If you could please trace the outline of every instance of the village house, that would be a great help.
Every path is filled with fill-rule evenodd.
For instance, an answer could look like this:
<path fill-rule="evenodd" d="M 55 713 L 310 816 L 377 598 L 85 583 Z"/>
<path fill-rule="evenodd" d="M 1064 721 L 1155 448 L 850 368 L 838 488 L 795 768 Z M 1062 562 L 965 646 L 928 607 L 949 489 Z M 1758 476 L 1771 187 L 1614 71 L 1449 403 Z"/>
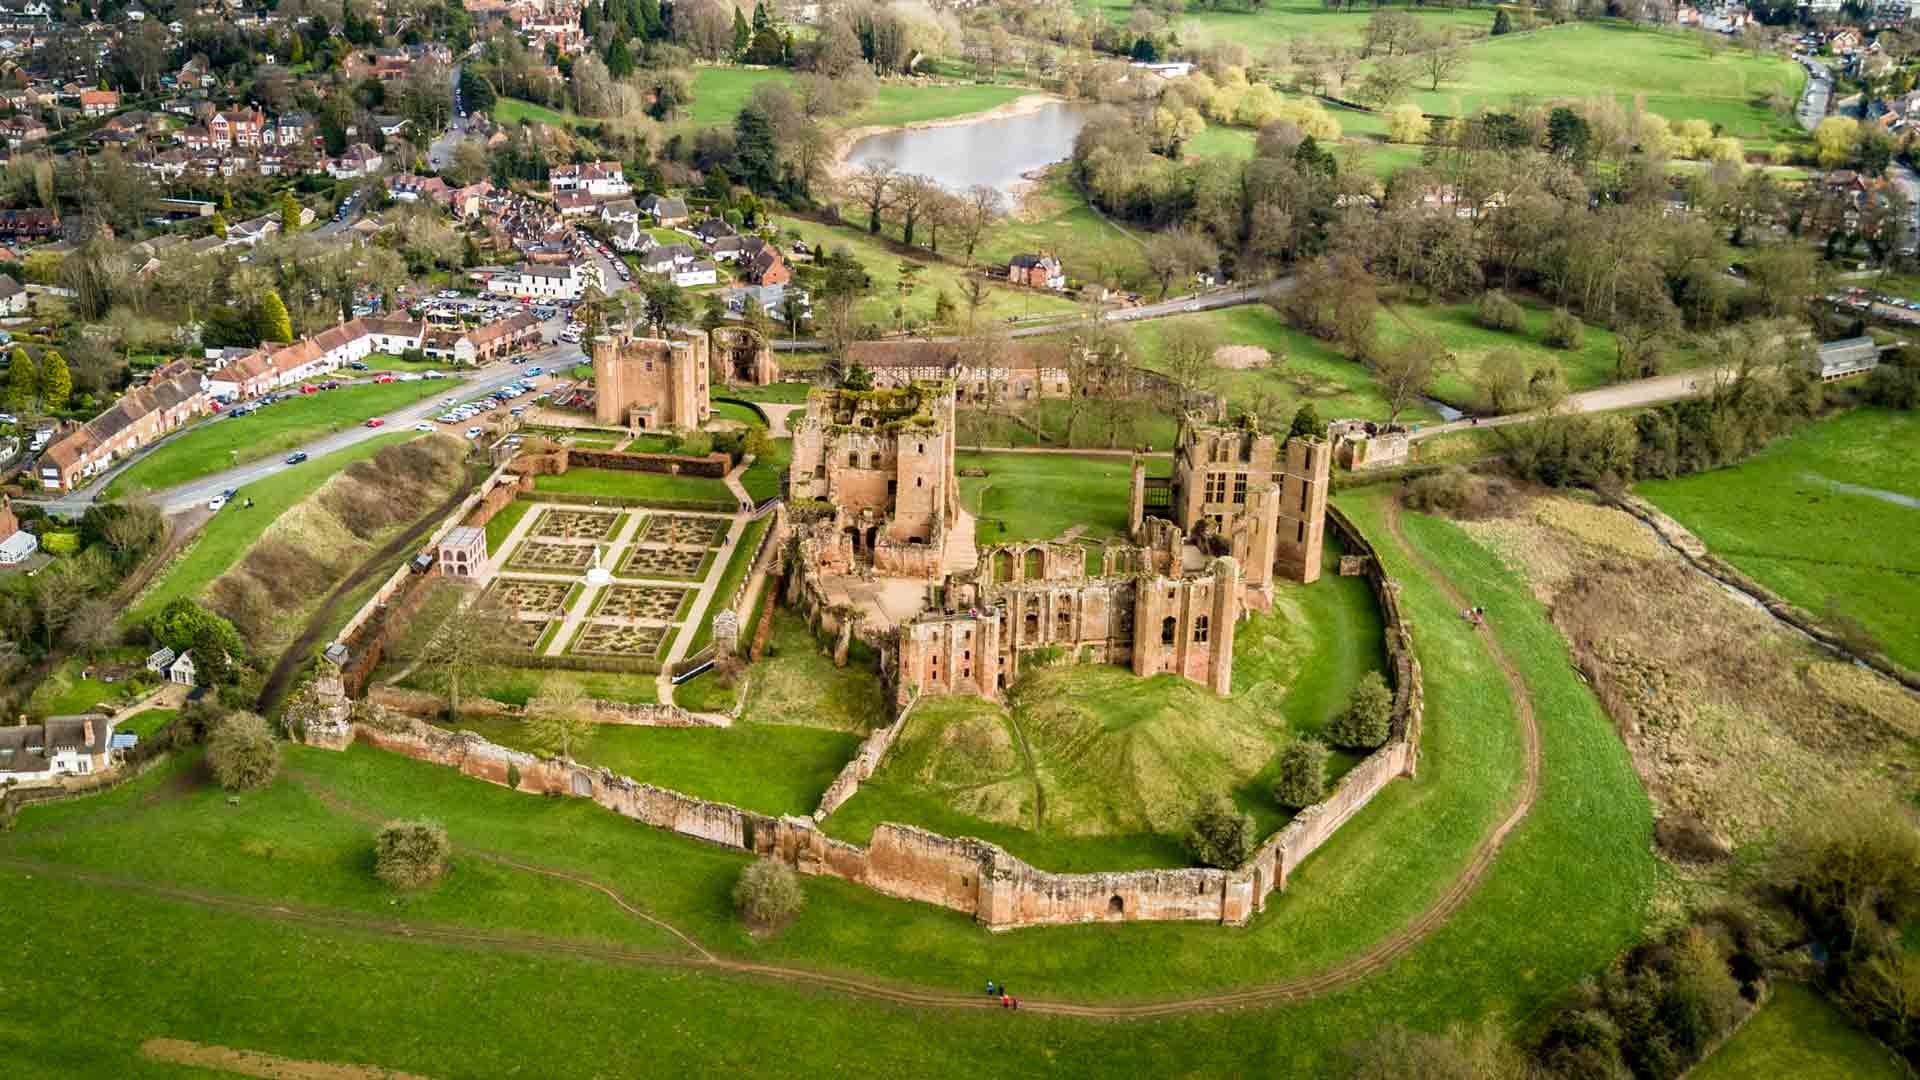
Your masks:
<path fill-rule="evenodd" d="M 1015 255 L 1009 260 L 1008 277 L 1011 282 L 1037 288 L 1056 290 L 1064 290 L 1067 283 L 1063 268 L 1057 258 L 1048 253 Z"/>
<path fill-rule="evenodd" d="M 791 281 L 791 271 L 777 246 L 758 237 L 749 237 L 742 242 L 738 259 L 741 277 L 749 284 L 765 286 L 783 285 Z"/>
<path fill-rule="evenodd" d="M 631 194 L 632 189 L 625 177 L 623 167 L 618 161 L 596 161 L 581 164 L 562 166 L 551 171 L 549 178 L 549 190 L 557 195 L 564 192 L 581 192 L 595 199 L 625 197 Z"/>
<path fill-rule="evenodd" d="M 22 285 L 10 275 L 0 274 L 0 316 L 17 316 L 25 313 L 28 307 L 29 297 Z"/>
<path fill-rule="evenodd" d="M 22 529 L 12 508 L 10 497 L 0 495 L 0 566 L 16 566 L 32 557 L 39 547 L 38 538 L 35 534 Z"/>
<path fill-rule="evenodd" d="M 444 204 L 450 196 L 450 188 L 440 176 L 424 177 L 409 175 L 389 177 L 386 183 L 389 193 L 396 201 L 413 203 L 425 198 Z"/>
<path fill-rule="evenodd" d="M 99 716 L 51 717 L 43 724 L 0 727 L 0 782 L 36 783 L 68 776 L 85 776 L 111 769 L 112 720 Z"/>
<path fill-rule="evenodd" d="M 697 255 L 689 245 L 681 243 L 655 247 L 642 253 L 640 261 L 640 268 L 643 272 L 657 274 L 674 274 L 678 267 L 692 263 L 697 259 Z"/>
<path fill-rule="evenodd" d="M 718 272 L 716 264 L 709 260 L 697 259 L 688 263 L 676 266 L 672 274 L 674 284 L 681 287 L 691 287 L 717 284 Z"/>
<path fill-rule="evenodd" d="M 9 148 L 18 148 L 29 143 L 44 141 L 49 133 L 45 125 L 30 115 L 20 114 L 0 120 L 0 135 L 4 135 Z"/>
<path fill-rule="evenodd" d="M 487 363 L 540 343 L 540 322 L 532 313 L 522 312 L 461 334 L 439 333 L 429 334 L 424 350 L 429 358 L 468 366 Z"/>
<path fill-rule="evenodd" d="M 557 266 L 535 266 L 490 276 L 485 283 L 490 294 L 526 299 L 576 301 L 583 297 L 587 289 L 603 287 L 598 267 L 590 263 L 575 263 Z"/>
<path fill-rule="evenodd" d="M 679 198 L 672 198 L 649 193 L 639 203 L 641 211 L 653 218 L 655 225 L 662 227 L 676 227 L 686 224 L 689 219 L 689 214 L 685 201 Z"/>
<path fill-rule="evenodd" d="M 356 318 L 289 345 L 256 349 L 224 364 L 209 377 L 208 392 L 217 398 L 234 400 L 256 397 L 272 390 L 331 372 L 375 353 L 394 355 L 423 348 L 427 325 L 398 319 Z"/>
<path fill-rule="evenodd" d="M 355 143 L 341 156 L 327 161 L 326 174 L 336 179 L 347 179 L 377 175 L 383 166 L 383 157 L 366 143 Z"/>
<path fill-rule="evenodd" d="M 109 467 L 114 460 L 169 433 L 210 410 L 211 400 L 204 377 L 186 360 L 177 360 L 154 371 L 147 385 L 131 389 L 98 416 L 59 435 L 39 458 L 39 484 L 46 491 L 69 491 Z"/>
<path fill-rule="evenodd" d="M 553 196 L 553 202 L 556 209 L 563 218 L 595 215 L 598 209 L 598 203 L 590 193 L 582 190 L 557 191 Z"/>
<path fill-rule="evenodd" d="M 84 115 L 90 118 L 107 116 L 120 107 L 120 95 L 117 91 L 91 90 L 79 94 L 79 104 Z"/>

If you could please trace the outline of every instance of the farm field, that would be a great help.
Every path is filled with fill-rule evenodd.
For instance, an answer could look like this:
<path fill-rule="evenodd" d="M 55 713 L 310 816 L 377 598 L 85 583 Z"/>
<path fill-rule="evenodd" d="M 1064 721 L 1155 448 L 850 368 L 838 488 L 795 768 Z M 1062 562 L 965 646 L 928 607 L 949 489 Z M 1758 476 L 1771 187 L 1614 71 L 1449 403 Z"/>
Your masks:
<path fill-rule="evenodd" d="M 1913 470 L 1911 452 L 1920 442 L 1920 418 L 1909 412 L 1861 408 L 1806 426 L 1737 466 L 1681 478 L 1640 482 L 1634 490 L 1688 527 L 1716 553 L 1770 589 L 1819 618 L 1829 611 L 1856 621 L 1896 662 L 1920 668 L 1920 549 L 1911 543 L 1869 542 L 1867 538 L 1909 538 L 1920 525 L 1920 475 Z"/>
<path fill-rule="evenodd" d="M 383 447 L 416 437 L 408 432 L 389 432 L 337 452 L 286 469 L 241 488 L 241 495 L 254 501 L 252 509 L 230 507 L 212 516 L 189 547 L 141 594 L 123 621 L 129 623 L 140 622 L 179 596 L 196 596 L 244 555 L 272 522 L 349 464 L 372 457 Z"/>
<path fill-rule="evenodd" d="M 733 510 L 736 501 L 722 479 L 625 470 L 578 468 L 565 473 L 540 476 L 535 480 L 535 491 L 586 496 L 615 497 L 662 501 L 700 501 L 717 503 L 716 509 Z"/>
<path fill-rule="evenodd" d="M 920 704 L 877 774 L 824 823 L 828 834 L 864 844 L 881 821 L 898 821 L 943 833 L 988 839 L 1043 870 L 1079 872 L 1191 865 L 1181 839 L 1186 811 L 1202 792 L 1228 790 L 1265 837 L 1291 817 L 1270 798 L 1274 754 L 1292 735 L 1317 733 L 1344 703 L 1362 673 L 1384 667 L 1383 651 L 1354 645 L 1380 636 L 1378 614 L 1363 578 L 1334 576 L 1308 586 L 1281 585 L 1273 613 L 1251 615 L 1237 630 L 1233 697 L 1223 698 L 1173 675 L 1139 681 L 1123 666 L 1072 663 L 1022 674 L 1010 708 L 972 698 L 941 698 Z M 1335 779 L 1359 758 L 1336 752 L 1328 774 Z"/>
<path fill-rule="evenodd" d="M 220 472 L 235 465 L 286 453 L 316 438 L 355 425 L 387 411 L 410 405 L 441 391 L 440 383 L 429 381 L 345 385 L 336 390 L 298 395 L 241 418 L 222 417 L 206 420 L 172 438 L 117 475 L 103 493 L 109 500 L 168 488 Z"/>
<path fill-rule="evenodd" d="M 1224 393 L 1232 404 L 1245 406 L 1262 396 L 1272 399 L 1278 412 L 1289 416 L 1301 404 L 1312 402 L 1323 419 L 1350 417 L 1385 420 L 1390 410 L 1366 368 L 1336 352 L 1331 346 L 1290 328 L 1278 312 L 1265 304 L 1252 304 L 1155 320 L 1132 328 L 1136 362 L 1159 371 L 1162 367 L 1160 352 L 1166 332 L 1174 326 L 1195 326 L 1213 335 L 1219 344 L 1265 348 L 1273 360 L 1264 368 L 1220 368 L 1215 389 Z M 1438 415 L 1418 402 L 1402 413 L 1402 420 L 1429 420 Z"/>
<path fill-rule="evenodd" d="M 1083 527 L 1082 538 L 1097 540 L 1122 534 L 1127 529 L 1127 501 L 1131 474 L 1129 460 L 1125 455 L 1088 456 L 1009 454 L 962 452 L 954 455 L 962 506 L 976 517 L 977 543 L 982 546 L 1017 540 L 1050 539 L 1077 525 Z M 1171 458 L 1149 458 L 1149 475 L 1171 475 Z M 987 477 L 972 477 L 963 474 L 970 469 L 985 469 Z"/>
<path fill-rule="evenodd" d="M 0 1021 L 30 1062 L 71 1074 L 174 1075 L 139 1058 L 139 1043 L 159 1035 L 313 1059 L 431 1072 L 456 1059 L 475 1072 L 595 1070 L 643 1040 L 661 1068 L 723 1071 L 747 1060 L 727 1034 L 744 1026 L 791 1043 L 784 1065 L 851 1076 L 939 1072 L 1046 1051 L 1058 1076 L 1105 1075 L 1116 1052 L 1151 1073 L 1321 1074 L 1353 1034 L 1395 1021 L 1434 1031 L 1454 1022 L 1525 1015 L 1613 958 L 1639 931 L 1653 872 L 1647 806 L 1608 722 L 1576 679 L 1539 606 L 1487 551 L 1444 522 L 1409 517 L 1404 529 L 1432 562 L 1489 607 L 1490 623 L 1534 692 L 1545 758 L 1540 799 L 1461 910 L 1382 973 L 1335 993 L 1283 1008 L 1195 1012 L 1142 1024 L 956 1011 L 939 1015 L 735 975 L 609 963 L 593 955 L 595 943 L 684 954 L 683 947 L 586 888 L 514 870 L 461 849 L 447 882 L 397 903 L 366 872 L 374 819 L 426 815 L 444 821 L 454 839 L 537 866 L 593 876 L 725 955 L 975 992 L 982 978 L 999 978 L 1034 1000 L 1165 997 L 1319 970 L 1405 923 L 1465 861 L 1468 849 L 1509 805 L 1521 758 L 1505 685 L 1443 596 L 1386 534 L 1377 497 L 1341 500 L 1379 544 L 1418 626 L 1431 703 L 1420 778 L 1393 785 L 1305 866 L 1246 931 L 1202 925 L 1105 925 L 990 936 L 963 916 L 886 898 L 832 878 L 805 878 L 808 909 L 776 936 L 753 937 L 738 925 L 725 896 L 745 857 L 626 822 L 578 799 L 537 799 L 362 747 L 338 754 L 290 746 L 282 777 L 235 808 L 208 786 L 171 783 L 185 758 L 99 798 L 25 811 L 15 832 L 0 837 L 0 857 L 37 859 L 53 870 L 0 869 L 0 904 L 38 912 L 44 932 L 17 943 L 16 991 L 73 1005 L 23 1026 Z M 569 938 L 584 954 L 528 956 L 520 946 L 438 944 L 416 931 L 462 925 Z M 188 898 L 65 880 L 64 866 L 122 874 L 133 865 L 147 882 L 255 899 L 257 910 L 213 910 Z M 483 984 L 527 1007 L 476 1011 L 470 987 Z M 322 978 L 336 998 L 322 1029 L 305 1012 Z M 578 1035 L 553 1043 L 550 1016 L 570 1016 Z M 170 794 L 132 817 L 115 812 L 162 789 Z M 189 849 L 206 857 L 156 861 L 131 855 Z M 299 921 L 304 910 L 328 914 L 330 925 Z M 117 1006 L 131 994 L 148 1005 L 136 1011 Z"/>
<path fill-rule="evenodd" d="M 1893 1054 L 1867 1034 L 1853 1027 L 1843 1013 L 1813 990 L 1797 982 L 1776 981 L 1770 1002 L 1717 1052 L 1690 1072 L 1694 1080 L 1763 1080 L 1771 1077 L 1792 1076 L 1803 1080 L 1899 1080 L 1910 1075 Z"/>

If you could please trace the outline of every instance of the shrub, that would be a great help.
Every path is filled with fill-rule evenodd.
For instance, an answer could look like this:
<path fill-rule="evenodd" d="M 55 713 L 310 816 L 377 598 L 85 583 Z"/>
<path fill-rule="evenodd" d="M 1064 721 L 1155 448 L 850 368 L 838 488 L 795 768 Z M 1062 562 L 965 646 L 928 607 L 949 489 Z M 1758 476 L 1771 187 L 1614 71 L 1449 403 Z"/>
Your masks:
<path fill-rule="evenodd" d="M 1279 805 L 1298 809 L 1317 803 L 1325 792 L 1328 747 L 1317 739 L 1296 738 L 1280 750 L 1277 761 L 1277 774 L 1272 786 L 1272 796 Z"/>
<path fill-rule="evenodd" d="M 1225 795 L 1217 792 L 1203 796 L 1196 806 L 1186 839 L 1187 846 L 1194 859 L 1203 865 L 1226 869 L 1236 867 L 1250 857 L 1255 845 L 1256 827 L 1251 815 L 1239 810 Z"/>
<path fill-rule="evenodd" d="M 1565 308 L 1557 308 L 1551 316 L 1545 330 L 1544 339 L 1549 346 L 1560 349 L 1567 350 L 1578 348 L 1581 344 L 1584 334 L 1584 326 L 1580 319 Z"/>
<path fill-rule="evenodd" d="M 1351 695 L 1348 708 L 1332 720 L 1327 729 L 1328 738 L 1335 745 L 1352 749 L 1369 750 L 1381 746 L 1390 734 L 1393 696 L 1379 672 L 1368 672 L 1361 679 Z"/>
<path fill-rule="evenodd" d="M 506 778 L 507 786 L 513 790 L 517 790 L 520 784 L 521 776 L 516 764 L 509 762 Z"/>
<path fill-rule="evenodd" d="M 378 833 L 375 852 L 375 873 L 380 880 L 397 889 L 412 889 L 431 884 L 445 872 L 450 851 L 450 842 L 444 828 L 439 823 L 426 820 L 394 820 L 386 823 Z"/>
<path fill-rule="evenodd" d="M 776 925 L 794 916 L 804 907 L 805 896 L 795 872 L 785 864 L 771 859 L 760 859 L 743 870 L 734 888 L 733 897 L 736 909 L 749 924 L 764 927 Z"/>
<path fill-rule="evenodd" d="M 1491 290 L 1482 295 L 1476 307 L 1476 321 L 1485 328 L 1506 332 L 1516 332 L 1524 328 L 1524 311 L 1518 304 L 1499 290 Z"/>
<path fill-rule="evenodd" d="M 213 733 L 209 740 L 207 759 L 216 779 L 223 788 L 232 791 L 249 790 L 265 783 L 275 775 L 279 761 L 279 750 L 277 742 L 263 719 L 253 713 L 236 713 L 227 717 Z"/>

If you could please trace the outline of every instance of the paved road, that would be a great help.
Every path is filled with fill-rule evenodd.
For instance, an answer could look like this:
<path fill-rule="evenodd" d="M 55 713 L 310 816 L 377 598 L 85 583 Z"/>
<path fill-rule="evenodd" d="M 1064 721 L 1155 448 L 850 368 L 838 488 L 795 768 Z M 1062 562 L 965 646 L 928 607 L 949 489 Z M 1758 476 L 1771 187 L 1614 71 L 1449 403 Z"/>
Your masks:
<path fill-rule="evenodd" d="M 428 154 L 429 165 L 436 171 L 443 169 L 452 163 L 455 150 L 466 134 L 466 119 L 457 115 L 451 121 L 447 129 L 431 143 Z M 449 95 L 456 95 L 462 71 L 462 65 L 456 62 L 452 67 Z"/>
<path fill-rule="evenodd" d="M 533 352 L 524 365 L 498 364 L 482 370 L 475 378 L 443 380 L 445 391 L 402 409 L 381 414 L 387 422 L 380 428 L 368 428 L 362 423 L 304 444 L 300 449 L 316 458 L 398 430 L 403 431 L 444 409 L 445 398 L 472 399 L 524 376 L 527 367 L 565 368 L 583 358 L 576 346 L 557 346 Z M 175 514 L 202 504 L 228 488 L 239 488 L 288 468 L 282 455 L 229 469 L 182 485 L 156 492 L 152 496 L 165 514 Z M 35 504 L 53 515 L 79 515 L 95 502 L 113 475 L 143 457 L 145 453 L 130 458 L 87 488 Z M 206 424 L 245 422 L 217 415 L 183 430 L 188 431 Z M 148 447 L 146 453 L 166 444 L 163 440 Z"/>
<path fill-rule="evenodd" d="M 1809 70 L 1809 79 L 1796 110 L 1796 116 L 1803 130 L 1812 131 L 1826 115 L 1829 107 L 1833 83 L 1831 71 L 1826 63 L 1813 57 L 1801 56 L 1800 60 Z"/>
<path fill-rule="evenodd" d="M 1291 275 L 1267 282 L 1200 293 L 1177 296 L 1158 302 L 1108 311 L 1099 316 L 1101 321 L 1122 323 L 1144 321 L 1259 302 L 1290 290 L 1295 282 Z M 1044 324 L 1018 327 L 1008 332 L 1011 338 L 1027 338 L 1059 334 L 1088 321 L 1085 317 L 1054 320 Z M 828 348 L 826 340 L 815 338 L 773 340 L 772 347 L 777 351 L 821 351 Z M 966 339 L 956 335 L 929 337 L 934 342 L 958 342 Z"/>
<path fill-rule="evenodd" d="M 1593 413 L 1645 406 L 1704 394 L 1711 390 L 1719 378 L 1733 376 L 1738 369 L 1729 366 L 1717 369 L 1702 369 L 1606 386 L 1569 395 L 1562 410 L 1566 413 Z M 1496 427 L 1539 420 L 1544 414 L 1537 412 L 1526 412 L 1477 420 L 1460 420 L 1422 428 L 1409 436 L 1415 440 L 1476 427 Z"/>

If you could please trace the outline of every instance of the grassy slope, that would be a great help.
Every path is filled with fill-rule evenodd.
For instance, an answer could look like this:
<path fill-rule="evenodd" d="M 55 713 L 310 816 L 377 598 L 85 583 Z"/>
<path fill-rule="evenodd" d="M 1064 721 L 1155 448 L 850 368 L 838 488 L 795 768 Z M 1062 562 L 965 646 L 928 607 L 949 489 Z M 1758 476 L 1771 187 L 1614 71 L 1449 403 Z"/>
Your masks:
<path fill-rule="evenodd" d="M 285 453 L 317 437 L 359 424 L 369 418 L 433 395 L 439 386 L 430 381 L 356 385 L 295 397 L 245 417 L 208 420 L 161 446 L 117 476 L 105 491 L 108 499 L 171 487 L 225 470 L 233 465 Z"/>
<path fill-rule="evenodd" d="M 1435 398 L 1463 407 L 1475 405 L 1479 396 L 1475 381 L 1482 362 L 1495 350 L 1504 349 L 1520 352 L 1531 369 L 1549 360 L 1559 364 L 1571 390 L 1585 390 L 1611 382 L 1617 359 L 1617 344 L 1612 332 L 1601 326 L 1587 325 L 1579 349 L 1559 350 L 1546 345 L 1543 339 L 1553 309 L 1522 298 L 1527 320 L 1523 332 L 1513 333 L 1489 330 L 1476 323 L 1474 303 L 1422 305 L 1398 304 L 1380 314 L 1376 322 L 1380 340 L 1388 345 L 1405 341 L 1416 333 L 1440 342 L 1458 362 L 1457 368 L 1439 373 L 1430 391 Z M 1687 350 L 1675 356 L 1683 364 L 1697 354 Z"/>
<path fill-rule="evenodd" d="M 1330 10 L 1317 0 L 1280 0 L 1252 13 L 1244 10 L 1202 11 L 1193 9 L 1179 16 L 1182 43 L 1196 49 L 1222 41 L 1243 45 L 1256 56 L 1271 47 L 1305 34 L 1323 35 L 1349 46 L 1358 47 L 1371 10 L 1359 7 L 1343 10 Z M 1409 10 L 1418 16 L 1423 31 L 1443 27 L 1488 30 L 1492 23 L 1491 8 L 1445 10 L 1434 8 Z M 1126 0 L 1097 0 L 1089 5 L 1103 11 L 1113 23 L 1127 24 L 1133 8 Z"/>
<path fill-rule="evenodd" d="M 577 468 L 562 474 L 537 477 L 534 490 L 570 494 L 668 500 L 719 500 L 730 508 L 736 502 L 722 479 L 624 470 Z"/>
<path fill-rule="evenodd" d="M 1748 1080 L 1788 1076 L 1801 1080 L 1896 1080 L 1911 1075 L 1883 1045 L 1851 1025 L 1842 1013 L 1812 990 L 1800 983 L 1776 982 L 1772 1001 L 1712 1057 L 1695 1068 L 1690 1075 L 1697 1080 Z"/>
<path fill-rule="evenodd" d="M 353 462 L 371 457 L 385 446 L 415 437 L 411 432 L 389 432 L 338 452 L 285 469 L 241 489 L 240 495 L 255 500 L 252 509 L 227 508 L 208 521 L 186 552 L 145 590 L 127 616 L 128 622 L 136 622 L 159 610 L 177 596 L 194 596 L 241 558 L 274 520 L 314 491 L 331 476 Z"/>
<path fill-rule="evenodd" d="M 1016 540 L 1053 538 L 1075 525 L 1084 526 L 1083 537 L 1098 539 L 1118 535 L 1126 531 L 1126 503 L 1131 469 L 1127 457 L 1022 454 L 960 453 L 956 455 L 956 469 L 985 468 L 987 477 L 959 477 L 961 505 L 976 516 L 977 541 L 981 546 Z M 1169 459 L 1147 459 L 1150 475 L 1168 476 L 1172 465 Z"/>
<path fill-rule="evenodd" d="M 1133 285 L 1146 282 L 1145 240 L 1140 232 L 1103 218 L 1092 210 L 1070 184 L 1064 166 L 1051 170 L 1046 181 L 1027 194 L 1017 214 L 1007 217 L 984 235 L 974 255 L 979 261 L 1002 266 L 1015 254 L 1045 251 L 1058 255 L 1072 280 Z"/>
<path fill-rule="evenodd" d="M 782 1045 L 781 1072 L 907 1076 L 1042 1061 L 1051 1076 L 1105 1076 L 1117 1054 L 1144 1075 L 1310 1075 L 1325 1072 L 1341 1044 L 1392 1021 L 1431 1030 L 1495 1016 L 1516 1023 L 1573 981 L 1597 970 L 1638 933 L 1652 872 L 1647 806 L 1609 724 L 1576 680 L 1539 607 L 1488 553 L 1446 524 L 1411 518 L 1408 532 L 1481 603 L 1538 697 L 1546 763 L 1540 804 L 1508 841 L 1479 890 L 1451 921 L 1381 974 L 1336 994 L 1285 1008 L 1201 1013 L 1127 1024 L 983 1013 L 926 1013 L 798 988 L 566 957 L 532 957 L 294 927 L 0 869 L 0 907 L 34 911 L 40 932 L 16 942 L 11 985 L 25 999 L 68 1003 L 31 1023 L 0 1021 L 19 1059 L 61 1075 L 178 1075 L 140 1063 L 137 1043 L 161 1034 L 310 1058 L 436 1073 L 597 1072 L 643 1043 L 658 1068 L 682 1071 L 765 1070 L 764 1049 L 726 1036 L 748 1028 Z M 1499 813 L 1519 764 L 1504 686 L 1445 598 L 1413 573 L 1397 544 L 1381 541 L 1387 565 L 1406 580 L 1404 599 L 1418 623 L 1431 703 L 1420 778 L 1393 785 L 1305 867 L 1249 930 L 1139 924 L 986 935 L 963 916 L 882 898 L 845 882 L 806 878 L 809 908 L 778 937 L 750 938 L 732 917 L 726 894 L 745 857 L 636 826 L 577 800 L 539 800 L 361 748 L 342 755 L 292 748 L 290 766 L 380 816 L 434 815 L 461 841 L 596 875 L 725 953 L 971 989 L 994 976 L 1033 996 L 1145 997 L 1312 971 L 1407 920 Z M 220 887 L 286 904 L 329 903 L 415 923 L 484 919 L 541 933 L 640 941 L 641 923 L 609 924 L 604 897 L 459 858 L 448 884 L 396 905 L 367 885 L 371 827 L 302 799 L 290 817 L 275 810 L 286 779 L 230 809 L 216 792 L 55 834 L 46 828 L 122 808 L 168 780 L 167 769 L 96 799 L 27 811 L 0 851 Z M 213 841 L 173 838 L 189 812 L 222 829 Z M 515 1009 L 474 1010 L 471 987 L 483 984 Z M 1346 500 L 1373 535 L 1383 535 L 1374 502 Z M 333 991 L 324 1025 L 312 1022 L 318 977 Z M 152 861 L 144 852 L 204 849 L 209 858 Z M 442 905 L 439 895 L 469 885 L 479 891 Z M 554 1038 L 554 1015 L 568 1016 L 566 1038 Z"/>
<path fill-rule="evenodd" d="M 1389 411 L 1369 371 L 1326 345 L 1287 326 L 1280 314 L 1267 305 L 1257 304 L 1176 316 L 1138 325 L 1133 330 L 1136 361 L 1149 368 L 1159 368 L 1161 343 L 1166 331 L 1176 325 L 1195 325 L 1213 334 L 1220 344 L 1260 346 L 1282 361 L 1274 370 L 1219 370 L 1217 389 L 1223 391 L 1231 402 L 1247 402 L 1257 393 L 1270 393 L 1284 402 L 1284 411 L 1290 413 L 1297 404 L 1311 401 L 1324 419 L 1355 417 L 1385 420 Z M 1402 414 L 1403 419 L 1430 419 L 1434 414 L 1417 405 Z"/>
<path fill-rule="evenodd" d="M 1920 415 L 1864 408 L 1804 428 L 1738 466 L 1678 479 L 1641 482 L 1635 489 L 1697 534 L 1713 550 L 1769 588 L 1818 616 L 1830 605 L 1863 624 L 1894 660 L 1920 668 L 1920 549 L 1908 540 L 1920 525 L 1920 509 L 1834 489 L 1831 480 L 1920 497 L 1920 475 L 1913 470 L 1912 448 L 1920 444 Z"/>
<path fill-rule="evenodd" d="M 489 519 L 485 527 L 488 554 L 496 554 L 517 525 L 536 504 L 529 500 L 517 499 L 503 508 Z"/>

